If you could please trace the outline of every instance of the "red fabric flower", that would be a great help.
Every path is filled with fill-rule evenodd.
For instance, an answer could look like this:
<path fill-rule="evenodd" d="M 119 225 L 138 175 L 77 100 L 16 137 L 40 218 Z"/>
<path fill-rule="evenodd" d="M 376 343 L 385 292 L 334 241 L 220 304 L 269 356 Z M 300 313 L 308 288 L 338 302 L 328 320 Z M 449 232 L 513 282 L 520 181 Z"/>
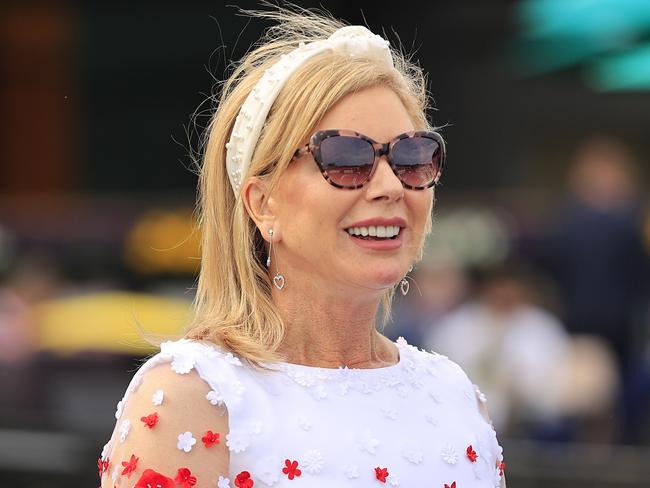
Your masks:
<path fill-rule="evenodd" d="M 187 468 L 179 468 L 175 480 L 176 483 L 181 485 L 184 488 L 190 488 L 196 484 L 197 480 L 195 476 L 191 475 L 191 471 Z"/>
<path fill-rule="evenodd" d="M 474 449 L 473 449 L 471 443 L 467 448 L 466 452 L 467 456 L 471 462 L 476 462 L 478 455 Z"/>
<path fill-rule="evenodd" d="M 498 467 L 499 467 L 500 475 L 503 476 L 506 464 L 504 463 L 506 462 L 501 462 Z"/>
<path fill-rule="evenodd" d="M 121 474 L 126 475 L 130 478 L 131 474 L 135 471 L 139 458 L 135 457 L 132 453 L 130 460 L 127 462 L 128 461 L 124 461 L 120 464 L 125 467 Z"/>
<path fill-rule="evenodd" d="M 206 448 L 208 448 L 215 444 L 219 444 L 220 440 L 220 434 L 218 433 L 214 433 L 210 430 L 208 430 L 204 436 L 201 439 L 204 444 Z"/>
<path fill-rule="evenodd" d="M 251 488 L 255 485 L 253 479 L 251 479 L 249 471 L 241 471 L 236 477 L 234 483 L 237 488 Z"/>
<path fill-rule="evenodd" d="M 157 413 L 155 411 L 154 413 L 146 416 L 141 417 L 140 421 L 141 420 L 144 424 L 144 425 L 150 429 L 154 427 L 158 421 L 159 417 Z"/>
<path fill-rule="evenodd" d="M 98 458 L 98 467 L 99 477 L 101 478 L 103 474 L 107 471 L 108 471 L 109 463 L 109 458 L 104 461 L 100 458 Z"/>
<path fill-rule="evenodd" d="M 387 478 L 389 474 L 387 468 L 383 468 L 377 467 L 375 469 L 376 478 L 383 483 L 386 483 L 386 478 Z"/>
<path fill-rule="evenodd" d="M 450 485 L 449 485 L 445 483 L 444 488 L 456 488 L 456 483 L 455 481 Z"/>
<path fill-rule="evenodd" d="M 295 461 L 290 461 L 289 459 L 285 459 L 285 465 L 286 467 L 282 469 L 283 473 L 288 475 L 289 480 L 293 480 L 295 476 L 301 476 L 301 471 L 298 467 L 298 462 L 294 460 Z"/>
<path fill-rule="evenodd" d="M 151 469 L 146 469 L 143 473 L 139 479 L 134 486 L 134 488 L 174 488 L 175 484 L 173 480 Z"/>

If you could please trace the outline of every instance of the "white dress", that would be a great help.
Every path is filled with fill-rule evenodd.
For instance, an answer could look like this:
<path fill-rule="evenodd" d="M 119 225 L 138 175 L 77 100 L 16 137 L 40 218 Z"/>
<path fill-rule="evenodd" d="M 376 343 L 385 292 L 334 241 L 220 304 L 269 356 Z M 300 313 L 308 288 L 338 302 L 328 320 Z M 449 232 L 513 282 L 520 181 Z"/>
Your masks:
<path fill-rule="evenodd" d="M 378 487 L 492 488 L 504 485 L 502 452 L 492 425 L 483 414 L 485 397 L 456 364 L 443 355 L 419 350 L 401 338 L 396 341 L 400 358 L 398 364 L 378 369 L 325 368 L 283 363 L 269 365 L 275 372 L 258 371 L 219 347 L 185 339 L 163 343 L 160 352 L 146 362 L 135 375 L 118 407 L 116 428 L 99 461 L 100 476 L 107 479 L 105 486 L 133 486 L 137 475 L 147 468 L 158 471 L 166 469 L 170 478 L 188 453 L 209 447 L 202 436 L 203 432 L 182 431 L 170 439 L 151 438 L 175 446 L 179 459 L 171 470 L 163 466 L 129 466 L 129 449 L 112 463 L 116 445 L 128 443 L 129 432 L 136 428 L 153 431 L 158 421 L 173 413 L 173 402 L 163 390 L 150 384 L 152 411 L 131 412 L 126 419 L 123 408 L 146 380 L 147 372 L 158 365 L 166 363 L 181 377 L 193 371 L 207 384 L 205 397 L 200 400 L 227 409 L 229 432 L 220 438 L 230 452 L 229 472 L 202 478 L 200 462 L 191 468 L 194 480 L 179 472 L 181 486 L 212 487 L 307 487 L 311 488 Z M 135 486 L 168 486 L 163 483 L 142 483 Z"/>

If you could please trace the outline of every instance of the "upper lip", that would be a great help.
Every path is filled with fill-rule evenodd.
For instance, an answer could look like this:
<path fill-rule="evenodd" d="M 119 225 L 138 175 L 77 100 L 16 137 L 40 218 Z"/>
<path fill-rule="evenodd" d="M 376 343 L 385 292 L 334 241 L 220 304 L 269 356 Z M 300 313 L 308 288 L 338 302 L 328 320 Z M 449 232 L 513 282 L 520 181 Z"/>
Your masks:
<path fill-rule="evenodd" d="M 386 218 L 382 217 L 377 217 L 364 220 L 354 223 L 346 227 L 346 229 L 356 227 L 383 226 L 398 226 L 402 228 L 406 227 L 407 223 L 404 219 L 397 217 Z"/>

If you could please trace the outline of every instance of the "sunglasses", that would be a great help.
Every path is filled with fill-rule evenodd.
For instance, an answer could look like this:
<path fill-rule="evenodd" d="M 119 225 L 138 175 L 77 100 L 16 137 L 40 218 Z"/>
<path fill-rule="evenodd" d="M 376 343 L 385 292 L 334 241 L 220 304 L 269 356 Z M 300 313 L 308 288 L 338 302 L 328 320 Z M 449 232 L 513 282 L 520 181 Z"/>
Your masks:
<path fill-rule="evenodd" d="M 338 188 L 353 189 L 360 188 L 372 178 L 381 157 L 385 155 L 392 170 L 406 189 L 423 190 L 438 184 L 441 175 L 445 157 L 445 148 L 444 141 L 438 133 L 425 131 L 415 131 L 404 133 L 385 143 L 379 143 L 367 136 L 350 130 L 323 130 L 315 133 L 308 144 L 295 152 L 294 159 L 311 153 L 323 176 L 332 185 Z"/>

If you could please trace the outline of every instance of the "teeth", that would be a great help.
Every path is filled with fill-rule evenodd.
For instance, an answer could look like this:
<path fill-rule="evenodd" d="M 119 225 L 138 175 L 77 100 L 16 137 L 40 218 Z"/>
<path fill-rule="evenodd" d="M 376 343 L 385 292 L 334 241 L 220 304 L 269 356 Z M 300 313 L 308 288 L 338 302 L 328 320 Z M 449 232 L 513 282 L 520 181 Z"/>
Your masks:
<path fill-rule="evenodd" d="M 400 226 L 370 226 L 368 227 L 352 227 L 347 229 L 347 232 L 351 235 L 364 236 L 369 236 L 383 238 L 390 238 L 395 236 L 399 234 L 400 230 Z"/>

